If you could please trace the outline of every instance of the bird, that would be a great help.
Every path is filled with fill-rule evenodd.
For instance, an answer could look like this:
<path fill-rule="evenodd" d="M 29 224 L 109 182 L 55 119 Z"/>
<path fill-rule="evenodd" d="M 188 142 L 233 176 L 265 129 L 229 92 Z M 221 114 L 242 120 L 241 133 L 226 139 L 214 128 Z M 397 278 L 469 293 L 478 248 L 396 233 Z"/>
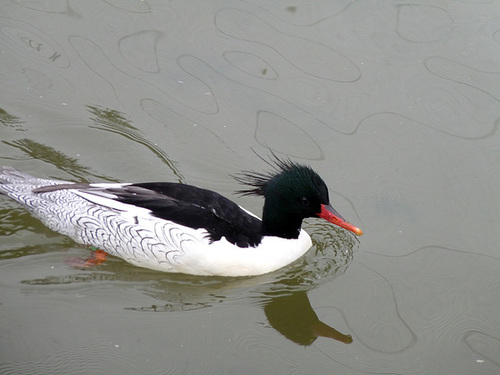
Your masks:
<path fill-rule="evenodd" d="M 240 195 L 264 196 L 262 219 L 217 192 L 187 184 L 174 182 L 116 183 L 82 183 L 34 177 L 10 167 L 0 167 L 0 192 L 15 200 L 49 228 L 69 237 L 79 244 L 91 246 L 137 266 L 165 272 L 210 276 L 251 276 L 269 273 L 290 264 L 308 251 L 312 245 L 311 237 L 301 227 L 303 219 L 312 217 L 324 219 L 359 236 L 362 230 L 346 221 L 330 204 L 328 189 L 324 181 L 310 166 L 299 164 L 289 159 L 275 157 L 269 164 L 272 168 L 266 172 L 244 171 L 231 176 L 247 187 L 238 191 Z"/>

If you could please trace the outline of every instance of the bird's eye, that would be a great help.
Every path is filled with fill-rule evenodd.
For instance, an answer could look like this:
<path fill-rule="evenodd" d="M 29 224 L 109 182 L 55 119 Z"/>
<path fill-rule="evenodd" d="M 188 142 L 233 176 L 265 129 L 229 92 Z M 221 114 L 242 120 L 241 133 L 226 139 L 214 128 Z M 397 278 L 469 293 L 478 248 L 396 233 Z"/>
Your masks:
<path fill-rule="evenodd" d="M 308 207 L 310 206 L 310 202 L 307 197 L 302 197 L 300 200 L 301 205 L 304 207 Z"/>

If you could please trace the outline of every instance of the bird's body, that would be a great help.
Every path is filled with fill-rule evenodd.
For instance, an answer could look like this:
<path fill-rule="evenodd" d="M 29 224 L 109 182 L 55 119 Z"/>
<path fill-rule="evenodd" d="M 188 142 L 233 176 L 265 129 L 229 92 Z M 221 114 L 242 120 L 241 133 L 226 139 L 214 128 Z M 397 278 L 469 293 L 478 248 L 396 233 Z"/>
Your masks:
<path fill-rule="evenodd" d="M 280 268 L 296 260 L 311 247 L 311 238 L 300 226 L 303 218 L 317 215 L 333 222 L 324 209 L 329 207 L 327 187 L 316 173 L 309 168 L 287 161 L 279 161 L 275 173 L 268 175 L 250 173 L 244 174 L 238 179 L 254 187 L 242 193 L 264 195 L 265 203 L 262 220 L 216 192 L 188 185 L 175 183 L 108 183 L 86 184 L 36 178 L 8 167 L 0 168 L 0 192 L 19 202 L 51 229 L 68 236 L 79 243 L 94 246 L 138 266 L 162 271 L 204 275 L 243 276 L 263 274 Z M 336 224 L 361 235 L 360 230 L 339 218 L 335 211 L 327 210 L 339 220 Z"/>

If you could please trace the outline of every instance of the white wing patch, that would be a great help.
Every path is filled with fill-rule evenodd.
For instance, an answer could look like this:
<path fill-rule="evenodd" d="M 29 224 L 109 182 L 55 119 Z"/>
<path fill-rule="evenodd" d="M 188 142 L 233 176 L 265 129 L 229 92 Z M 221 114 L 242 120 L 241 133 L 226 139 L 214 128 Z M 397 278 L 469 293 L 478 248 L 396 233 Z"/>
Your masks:
<path fill-rule="evenodd" d="M 133 205 L 120 202 L 115 199 L 119 198 L 116 195 L 106 191 L 101 190 L 87 191 L 75 190 L 74 193 L 92 203 L 120 211 L 128 216 L 147 217 L 151 217 L 151 210 Z M 116 188 L 120 188 L 131 184 L 91 184 L 92 187 Z"/>

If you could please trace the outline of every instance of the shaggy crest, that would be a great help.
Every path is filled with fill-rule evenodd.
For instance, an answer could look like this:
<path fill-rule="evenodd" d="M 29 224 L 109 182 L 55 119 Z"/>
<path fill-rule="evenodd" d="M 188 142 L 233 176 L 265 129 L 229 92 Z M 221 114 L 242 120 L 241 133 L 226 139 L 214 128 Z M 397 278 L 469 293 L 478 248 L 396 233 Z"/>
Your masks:
<path fill-rule="evenodd" d="M 304 166 L 292 161 L 291 159 L 287 157 L 282 159 L 273 153 L 270 161 L 258 155 L 257 156 L 272 168 L 270 171 L 262 172 L 249 171 L 247 170 L 232 176 L 239 184 L 250 186 L 251 188 L 236 191 L 236 193 L 245 196 L 255 195 L 262 196 L 264 195 L 267 184 L 273 179 L 292 170 L 304 170 L 308 175 L 309 173 L 316 174 L 310 167 Z"/>

